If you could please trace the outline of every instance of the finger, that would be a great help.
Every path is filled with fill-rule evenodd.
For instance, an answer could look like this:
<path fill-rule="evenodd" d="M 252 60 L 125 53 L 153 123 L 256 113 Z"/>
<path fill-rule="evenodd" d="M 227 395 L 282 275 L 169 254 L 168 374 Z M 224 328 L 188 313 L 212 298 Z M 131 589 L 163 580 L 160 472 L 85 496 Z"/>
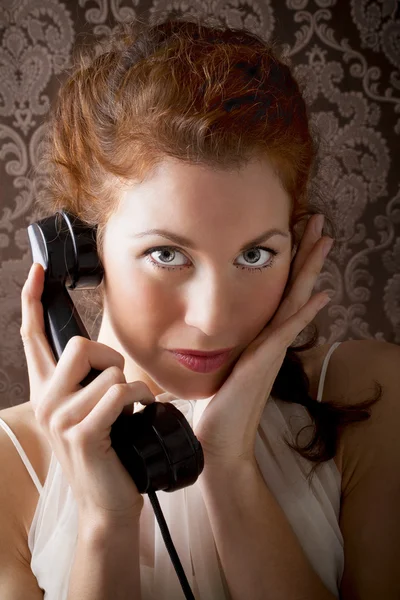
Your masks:
<path fill-rule="evenodd" d="M 320 311 L 331 299 L 324 291 L 311 297 L 307 303 L 297 312 L 291 316 L 278 326 L 274 325 L 261 332 L 260 336 L 255 340 L 255 348 L 263 347 L 262 353 L 264 354 L 264 348 L 268 347 L 268 352 L 272 356 L 279 355 L 287 349 L 294 341 L 304 328 L 308 326 Z"/>
<path fill-rule="evenodd" d="M 54 426 L 58 429 L 62 429 L 70 427 L 80 422 L 90 411 L 99 399 L 114 385 L 125 383 L 126 381 L 123 371 L 117 366 L 113 365 L 106 368 L 89 384 L 83 388 L 79 385 L 75 386 L 72 392 L 65 393 L 64 389 L 69 389 L 64 386 L 58 370 L 49 387 L 46 394 L 42 399 L 35 413 L 36 418 L 40 424 L 46 427 Z M 68 380 L 72 377 L 67 370 L 64 376 Z M 58 364 L 60 367 L 61 358 Z M 53 421 L 52 425 L 49 421 Z"/>
<path fill-rule="evenodd" d="M 92 368 L 102 372 L 89 384 L 85 387 L 93 389 L 96 385 L 95 382 L 100 379 L 100 386 L 107 376 L 102 374 L 106 370 L 116 366 L 123 373 L 125 360 L 122 354 L 105 344 L 76 335 L 72 337 L 68 342 L 58 362 L 54 380 L 50 384 L 50 394 L 54 399 L 54 404 L 60 403 L 63 397 L 70 395 L 82 389 L 80 383 L 88 374 Z"/>
<path fill-rule="evenodd" d="M 293 284 L 289 294 L 280 305 L 278 310 L 273 320 L 273 325 L 279 326 L 290 317 L 294 314 L 309 300 L 322 269 L 327 255 L 331 248 L 334 240 L 327 236 L 320 239 L 316 244 Z"/>
<path fill-rule="evenodd" d="M 32 399 L 34 400 L 39 392 L 42 391 L 54 372 L 56 364 L 51 348 L 46 338 L 43 309 L 41 298 L 44 284 L 45 272 L 42 266 L 38 263 L 34 263 L 31 268 L 29 275 L 21 291 L 21 305 L 22 319 L 20 333 L 25 353 Z"/>
<path fill-rule="evenodd" d="M 305 263 L 308 257 L 312 251 L 317 241 L 321 238 L 324 221 L 324 215 L 320 214 L 312 215 L 307 224 L 305 231 L 301 240 L 298 252 L 296 254 L 291 272 L 288 288 L 290 290 L 298 275 Z"/>
<path fill-rule="evenodd" d="M 296 313 L 290 317 L 276 330 L 272 333 L 271 337 L 273 341 L 286 348 L 290 346 L 301 332 L 309 325 L 319 312 L 331 299 L 324 291 L 311 297 L 307 303 Z"/>
<path fill-rule="evenodd" d="M 120 393 L 126 393 L 128 400 L 123 406 L 123 412 L 127 414 L 132 414 L 136 403 L 149 404 L 155 401 L 155 397 L 148 387 L 146 383 L 140 380 L 130 382 L 126 382 L 125 376 L 121 370 L 115 367 L 111 367 L 102 373 L 79 393 L 74 396 L 74 404 L 70 405 L 70 412 L 77 417 L 75 422 L 80 421 L 88 415 L 94 408 L 105 394 Z"/>
<path fill-rule="evenodd" d="M 108 429 L 113 425 L 122 412 L 127 412 L 133 414 L 131 409 L 136 401 L 148 404 L 155 402 L 155 398 L 143 381 L 136 381 L 125 384 L 115 385 L 107 391 L 96 404 L 86 417 L 81 421 L 77 427 L 84 438 L 90 441 L 90 437 L 98 439 L 100 432 Z"/>
<path fill-rule="evenodd" d="M 145 383 L 141 381 L 127 383 L 123 371 L 115 365 L 106 369 L 89 384 L 78 392 L 73 394 L 69 397 L 63 398 L 62 403 L 58 402 L 59 394 L 52 398 L 48 394 L 36 416 L 40 424 L 46 428 L 55 428 L 59 431 L 67 429 L 77 425 L 88 416 L 104 395 L 109 394 L 126 394 L 127 398 L 123 406 L 123 413 L 132 414 L 135 403 L 139 402 L 146 404 L 153 402 L 155 398 Z"/>

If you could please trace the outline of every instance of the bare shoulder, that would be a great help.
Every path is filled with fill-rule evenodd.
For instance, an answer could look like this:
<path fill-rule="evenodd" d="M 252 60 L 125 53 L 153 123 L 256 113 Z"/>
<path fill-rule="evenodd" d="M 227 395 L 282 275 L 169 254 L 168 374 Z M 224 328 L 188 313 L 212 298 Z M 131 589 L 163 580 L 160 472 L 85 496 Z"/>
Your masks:
<path fill-rule="evenodd" d="M 368 341 L 351 341 L 343 343 L 333 352 L 327 373 L 326 399 L 338 400 L 353 405 L 375 397 L 380 393 L 380 398 L 369 410 L 369 419 L 345 427 L 340 435 L 338 458 L 342 475 L 342 487 L 340 517 L 340 528 L 343 534 L 345 563 L 340 592 L 340 598 L 362 598 L 368 599 L 383 598 L 390 600 L 399 598 L 400 588 L 398 574 L 398 552 L 400 537 L 399 505 L 400 501 L 400 438 L 398 434 L 400 423 L 400 346 L 391 343 L 372 340 Z"/>
<path fill-rule="evenodd" d="M 333 352 L 329 362 L 324 385 L 323 401 L 338 401 L 352 406 L 373 398 L 381 391 L 381 397 L 369 410 L 370 415 L 368 419 L 345 427 L 340 433 L 337 453 L 335 461 L 342 475 L 342 490 L 348 493 L 368 469 L 374 464 L 378 446 L 381 450 L 384 444 L 388 455 L 396 450 L 391 444 L 395 432 L 400 425 L 400 398 L 398 390 L 400 389 L 400 346 L 383 341 L 371 340 L 349 340 L 340 344 Z M 321 369 L 326 347 L 319 357 L 318 369 Z"/>
<path fill-rule="evenodd" d="M 31 477 L 14 444 L 4 429 L 0 426 L 0 459 L 2 467 L 0 474 L 0 500 L 1 506 L 9 505 L 15 513 L 15 523 L 21 538 L 21 551 L 27 551 L 27 538 L 39 496 L 38 491 Z M 43 436 L 39 432 L 37 425 L 30 403 L 26 402 L 18 405 L 0 410 L 0 417 L 6 423 L 13 433 L 27 456 L 42 485 L 44 484 L 47 473 L 51 455 L 51 451 Z"/>
<path fill-rule="evenodd" d="M 370 419 L 347 426 L 340 432 L 335 462 L 342 475 L 342 486 L 347 489 L 355 481 L 356 465 L 358 465 L 358 475 L 361 463 L 366 464 L 368 454 L 373 452 L 374 446 L 371 442 L 371 436 L 382 436 L 382 428 L 390 428 L 393 422 L 391 415 L 399 420 L 400 397 L 392 391 L 400 388 L 400 346 L 383 341 L 371 340 L 347 340 L 336 347 L 330 357 L 324 380 L 322 402 L 338 402 L 354 406 L 366 400 L 372 399 L 382 386 L 382 398 L 370 408 Z M 325 344 L 299 354 L 310 383 L 310 396 L 316 399 L 323 363 L 332 344 Z M 360 453 L 363 457 L 360 463 Z"/>
<path fill-rule="evenodd" d="M 362 386 L 368 379 L 366 369 L 373 369 L 368 371 L 372 375 L 378 374 L 382 377 L 392 373 L 393 362 L 395 365 L 400 355 L 400 346 L 383 341 L 373 340 L 350 340 L 341 343 L 339 347 L 334 351 L 331 361 L 335 366 L 335 372 L 339 368 L 340 370 L 338 374 L 353 382 L 357 382 Z"/>
<path fill-rule="evenodd" d="M 43 598 L 43 593 L 31 569 L 31 555 L 28 544 L 28 534 L 33 508 L 38 498 L 38 493 L 17 451 L 8 434 L 0 426 L 0 459 L 1 463 L 0 478 L 0 563 L 3 567 L 0 571 L 0 586 L 2 598 L 29 598 L 36 599 Z M 36 453 L 34 449 L 35 445 L 33 433 L 29 425 L 29 417 L 26 406 L 20 405 L 0 410 L 0 416 L 9 427 L 33 464 L 38 462 L 33 457 Z"/>
<path fill-rule="evenodd" d="M 340 343 L 334 350 L 331 355 L 325 377 L 322 401 L 328 401 L 339 400 L 344 403 L 355 404 L 363 401 L 371 396 L 375 390 L 375 382 L 384 385 L 387 379 L 391 380 L 399 366 L 400 352 L 400 346 L 383 341 L 371 340 L 349 340 Z M 309 378 L 311 395 L 315 400 L 323 364 L 328 352 L 333 344 L 325 344 L 300 354 L 304 369 Z"/>
<path fill-rule="evenodd" d="M 395 380 L 399 381 L 400 346 L 383 341 L 373 340 L 350 340 L 341 343 L 333 352 L 330 359 L 325 379 L 323 400 L 338 401 L 351 405 L 355 405 L 373 397 L 380 386 L 384 388 L 393 384 Z M 326 355 L 326 347 L 320 358 L 318 368 L 322 367 L 321 363 Z M 389 397 L 385 396 L 385 405 L 389 401 Z M 375 406 L 377 407 L 383 404 L 378 402 Z"/>

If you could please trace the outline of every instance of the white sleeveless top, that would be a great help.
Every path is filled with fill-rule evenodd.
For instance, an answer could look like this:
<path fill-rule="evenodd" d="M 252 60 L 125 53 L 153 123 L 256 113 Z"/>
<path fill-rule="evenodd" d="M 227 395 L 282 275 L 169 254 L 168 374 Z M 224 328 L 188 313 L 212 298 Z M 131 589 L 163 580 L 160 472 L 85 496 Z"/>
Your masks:
<path fill-rule="evenodd" d="M 255 446 L 255 457 L 266 484 L 282 508 L 312 566 L 331 593 L 338 598 L 344 566 L 343 538 L 339 526 L 341 487 L 341 476 L 333 459 L 322 463 L 315 472 L 310 488 L 306 479 L 312 464 L 289 448 L 283 440 L 287 436 L 293 443 L 296 432 L 311 421 L 306 409 L 302 405 L 286 403 L 270 396 L 263 412 L 257 434 Z M 39 492 L 40 496 L 28 536 L 28 545 L 31 552 L 31 569 L 44 593 L 44 600 L 67 600 L 68 583 L 76 546 L 78 519 L 76 503 L 68 483 L 53 452 L 43 488 L 15 434 L 1 418 L 0 424 L 13 441 Z M 196 600 L 225 600 L 230 597 L 217 552 L 207 512 L 199 486 L 196 481 L 194 485 L 169 493 L 160 491 L 156 493 L 176 550 Z M 144 526 L 154 543 L 155 569 L 144 564 L 142 554 L 140 560 L 142 600 L 184 600 L 184 594 L 164 542 L 148 496 L 144 494 L 144 505 L 141 516 L 141 531 Z M 195 427 L 202 413 L 212 398 L 201 400 L 181 400 L 166 392 L 156 397 L 164 401 L 171 401 L 185 416 L 191 426 Z M 317 400 L 321 401 L 326 371 L 331 354 L 340 343 L 333 344 L 325 357 L 319 383 Z"/>

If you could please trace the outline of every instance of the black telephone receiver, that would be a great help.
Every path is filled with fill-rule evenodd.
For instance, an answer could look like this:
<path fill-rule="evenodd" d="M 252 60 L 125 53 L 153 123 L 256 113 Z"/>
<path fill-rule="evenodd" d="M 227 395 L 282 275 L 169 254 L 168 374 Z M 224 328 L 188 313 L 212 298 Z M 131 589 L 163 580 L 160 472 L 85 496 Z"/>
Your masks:
<path fill-rule="evenodd" d="M 183 414 L 173 404 L 156 402 L 133 414 L 121 413 L 111 428 L 110 435 L 112 446 L 122 463 L 133 479 L 140 493 L 148 493 L 173 563 L 187 598 L 194 599 L 174 547 L 154 492 L 158 490 L 169 492 L 192 485 L 204 469 L 204 458 L 201 445 Z M 33 262 L 39 262 L 46 272 L 42 300 L 46 335 L 57 362 L 69 341 L 75 335 L 90 338 L 67 290 L 96 288 L 101 282 L 104 272 L 96 247 L 96 228 L 89 227 L 74 215 L 62 210 L 53 215 L 31 224 L 27 229 Z M 88 374 L 80 383 L 83 388 L 102 372 L 92 368 Z"/>

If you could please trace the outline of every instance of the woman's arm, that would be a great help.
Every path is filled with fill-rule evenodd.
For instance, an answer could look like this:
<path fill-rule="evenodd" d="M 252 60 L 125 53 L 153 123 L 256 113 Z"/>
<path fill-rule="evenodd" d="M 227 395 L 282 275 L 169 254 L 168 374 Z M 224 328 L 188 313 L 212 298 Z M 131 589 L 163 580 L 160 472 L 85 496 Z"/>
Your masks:
<path fill-rule="evenodd" d="M 81 518 L 81 523 L 79 527 L 77 544 L 69 581 L 67 600 L 141 600 L 139 553 L 140 544 L 139 537 L 140 517 L 125 523 L 105 522 L 93 516 L 87 519 Z"/>
<path fill-rule="evenodd" d="M 205 468 L 199 479 L 225 577 L 228 584 L 232 600 L 322 600 L 334 600 L 334 596 L 328 591 L 306 557 L 283 511 L 268 488 L 256 463 L 235 464 L 231 468 L 209 469 Z"/>
<path fill-rule="evenodd" d="M 341 589 L 341 600 L 398 600 L 400 596 L 400 347 L 386 342 L 372 341 L 352 341 L 346 351 L 352 352 L 352 358 L 348 357 L 349 368 L 354 376 L 351 393 L 357 402 L 374 395 L 374 380 L 383 386 L 382 398 L 371 409 L 371 417 L 366 421 L 344 429 L 342 436 L 342 495 L 340 525 L 344 539 L 345 565 Z"/>
<path fill-rule="evenodd" d="M 386 342 L 368 341 L 352 341 L 341 345 L 339 354 L 346 352 L 345 363 L 351 379 L 343 378 L 343 391 L 336 385 L 334 396 L 346 395 L 349 402 L 359 402 L 373 396 L 375 380 L 383 386 L 383 398 L 372 407 L 370 420 L 343 429 L 341 441 L 341 460 L 343 472 L 340 525 L 344 539 L 345 568 L 340 591 L 340 600 L 399 600 L 400 593 L 400 347 Z M 205 469 L 200 479 L 218 551 L 233 600 L 282 600 L 318 600 L 333 598 L 312 568 L 302 550 L 282 510 L 268 489 L 256 463 L 238 469 L 213 471 Z M 335 369 L 330 366 L 329 379 L 337 382 L 339 372 L 343 376 L 343 365 L 338 363 Z"/>

